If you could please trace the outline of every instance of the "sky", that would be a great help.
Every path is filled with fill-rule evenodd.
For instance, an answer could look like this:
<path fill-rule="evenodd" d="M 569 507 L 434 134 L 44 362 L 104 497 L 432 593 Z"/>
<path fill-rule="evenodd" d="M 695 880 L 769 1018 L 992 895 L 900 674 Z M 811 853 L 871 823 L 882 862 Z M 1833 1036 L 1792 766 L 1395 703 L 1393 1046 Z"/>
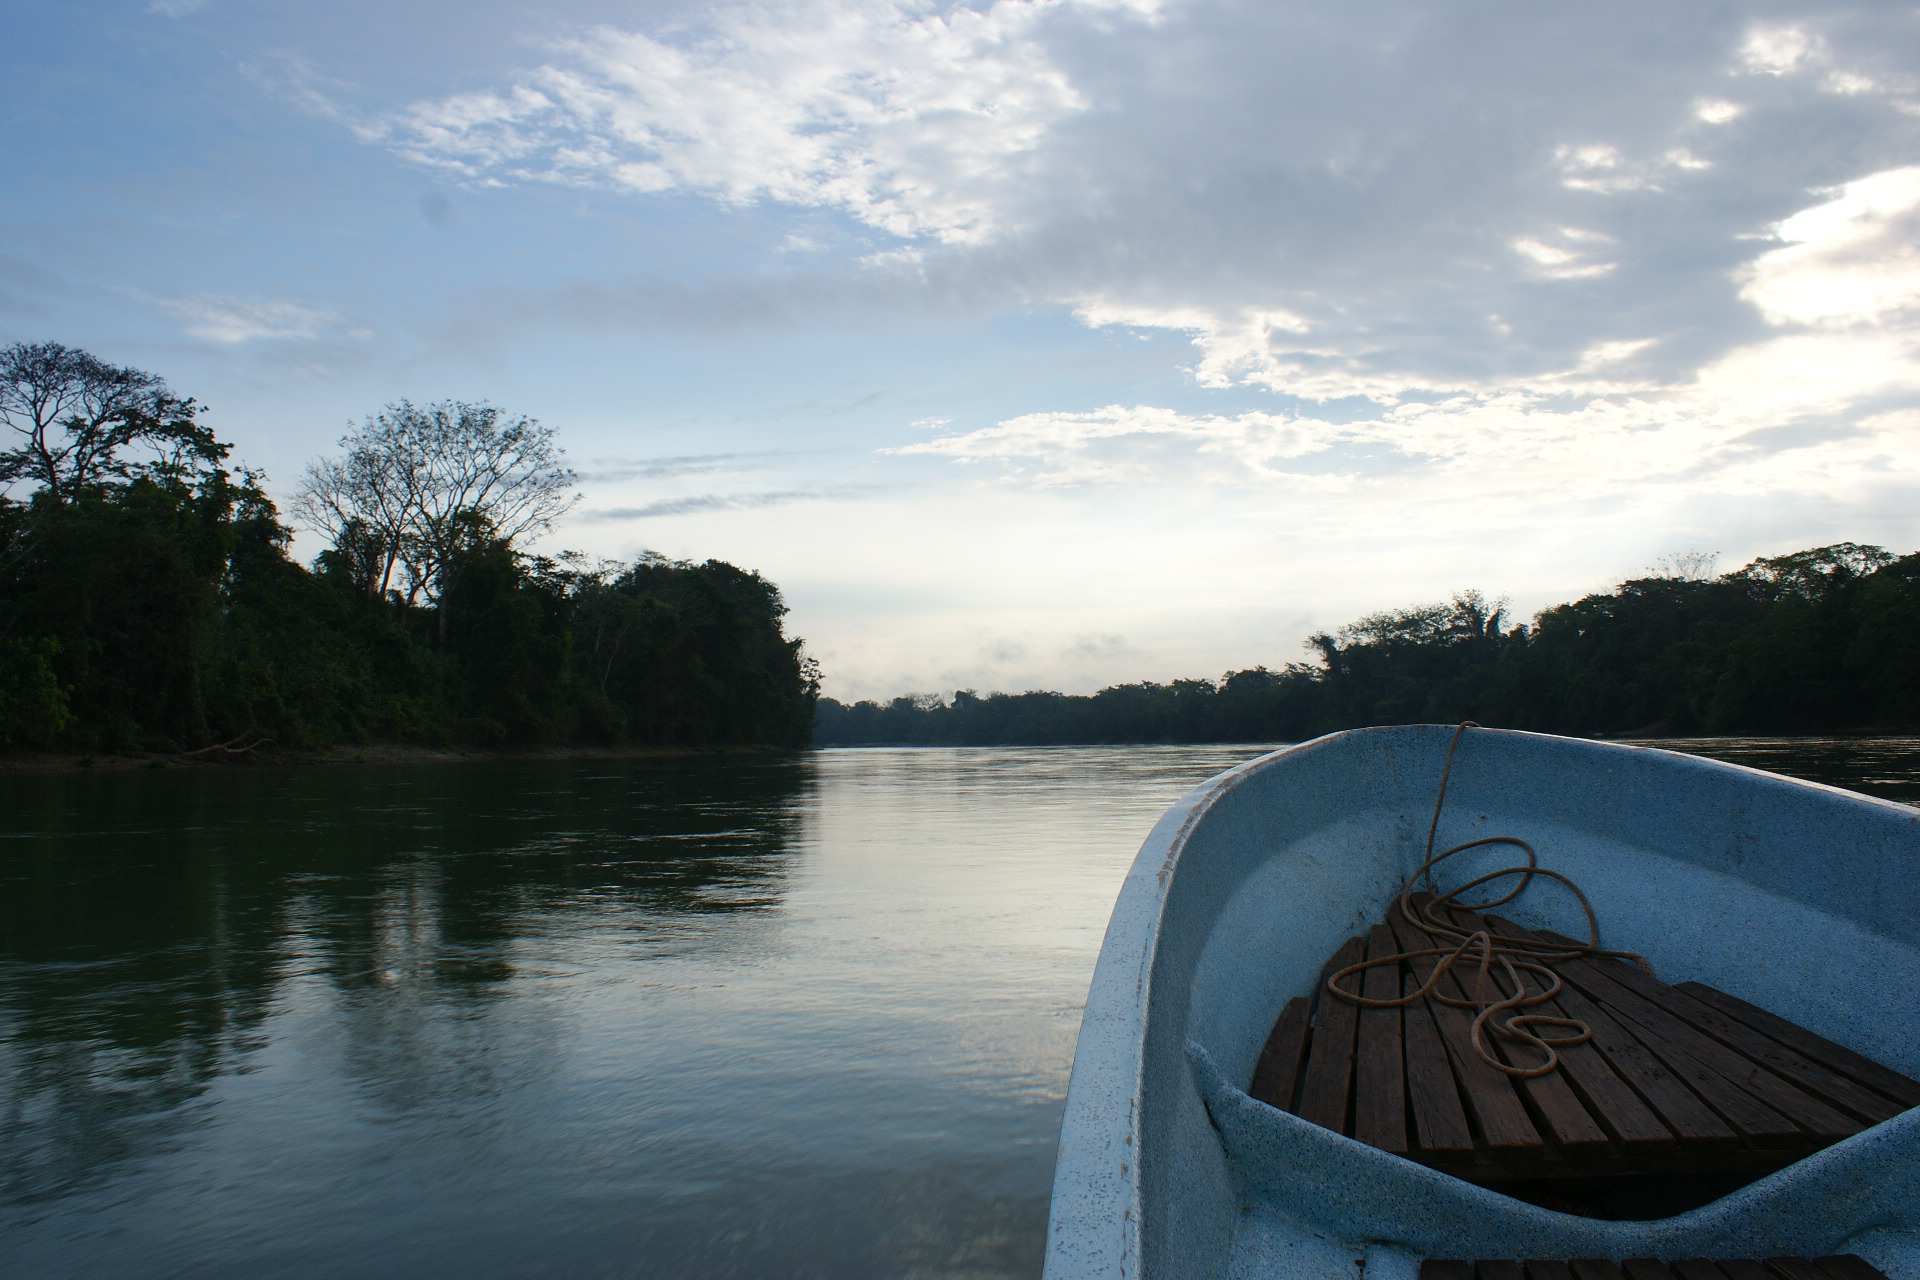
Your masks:
<path fill-rule="evenodd" d="M 1717 553 L 1719 567 L 1841 540 L 1920 547 L 1920 7 L 1886 4 L 1343 0 L 803 0 L 689 3 L 603 0 L 75 0 L 13 11 L 0 55 L 0 342 L 57 340 L 167 377 L 283 501 L 352 424 L 397 398 L 486 400 L 554 427 L 581 479 L 582 501 L 544 548 L 734 561 L 778 582 L 834 697 L 1098 686 L 1300 661 L 1310 632 L 1470 588 L 1510 600 L 1516 616 L 1613 585 L 1681 552 Z"/>

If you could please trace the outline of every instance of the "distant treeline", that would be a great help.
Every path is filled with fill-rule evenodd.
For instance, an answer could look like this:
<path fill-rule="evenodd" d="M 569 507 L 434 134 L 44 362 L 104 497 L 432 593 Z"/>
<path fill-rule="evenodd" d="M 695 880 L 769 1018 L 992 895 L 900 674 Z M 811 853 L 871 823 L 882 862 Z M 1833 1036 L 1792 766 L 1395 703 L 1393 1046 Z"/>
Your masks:
<path fill-rule="evenodd" d="M 1503 606 L 1467 592 L 1447 602 L 1373 615 L 1307 641 L 1313 660 L 1231 672 L 1220 678 L 1113 686 L 1083 697 L 1046 692 L 902 696 L 886 704 L 820 700 L 813 739 L 818 745 L 1283 742 L 1373 724 L 1475 721 L 1494 726 L 1581 735 L 1796 734 L 1920 724 L 1920 553 L 1896 558 L 1880 548 L 1844 543 L 1766 559 L 1715 578 L 1703 557 L 1683 557 L 1660 573 L 1542 611 L 1528 624 L 1510 625 Z"/>
<path fill-rule="evenodd" d="M 0 747 L 227 754 L 271 744 L 295 749 L 374 741 L 443 745 L 651 744 L 805 746 L 818 680 L 798 641 L 783 635 L 780 591 L 759 575 L 716 560 L 694 565 L 648 554 L 629 566 L 529 556 L 514 544 L 571 503 L 571 481 L 545 428 L 480 405 L 393 406 L 342 442 L 348 453 L 309 472 L 299 501 L 333 540 L 312 570 L 289 557 L 291 535 L 255 473 L 228 468 L 228 448 L 198 421 L 198 405 L 174 396 L 159 379 L 50 343 L 0 350 L 0 420 L 15 433 L 0 455 Z"/>

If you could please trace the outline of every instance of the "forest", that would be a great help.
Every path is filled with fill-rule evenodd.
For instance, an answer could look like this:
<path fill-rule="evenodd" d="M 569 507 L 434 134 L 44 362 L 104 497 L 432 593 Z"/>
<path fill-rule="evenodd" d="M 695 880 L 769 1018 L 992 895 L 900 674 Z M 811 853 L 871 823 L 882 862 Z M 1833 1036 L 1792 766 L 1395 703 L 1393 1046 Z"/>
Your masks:
<path fill-rule="evenodd" d="M 930 744 L 1281 742 L 1373 723 L 1461 721 L 1579 735 L 1801 734 L 1920 726 L 1920 557 L 1849 542 L 1763 559 L 1718 576 L 1697 556 L 1518 622 L 1479 593 L 1369 616 L 1307 640 L 1305 659 L 1202 678 L 1112 686 L 1089 695 L 961 691 L 846 704 L 819 697 L 819 670 L 782 626 L 786 608 L 774 583 L 723 561 L 679 562 L 648 553 L 629 564 L 529 551 L 578 500 L 552 430 L 487 404 L 395 402 L 346 432 L 338 455 L 313 462 L 289 502 L 291 518 L 326 545 L 310 566 L 292 557 L 293 532 L 254 471 L 233 464 L 196 404 L 155 376 L 52 343 L 15 344 L 0 352 L 0 603 L 0 750 L 140 753 L 210 760 L 371 742 L 494 748 L 576 745 L 674 747 Z"/>
<path fill-rule="evenodd" d="M 569 745 L 700 747 L 807 745 L 819 678 L 800 641 L 784 635 L 781 592 L 761 575 L 719 561 L 679 562 L 648 553 L 629 565 L 529 553 L 526 545 L 573 505 L 573 477 L 550 429 L 485 404 L 397 402 L 348 432 L 339 456 L 314 462 L 290 507 L 328 546 L 309 567 L 291 556 L 293 532 L 265 491 L 263 475 L 229 463 L 231 449 L 202 423 L 202 407 L 157 378 L 54 343 L 17 344 L 0 354 L 0 537 L 0 748 L 231 758 L 372 742 L 497 748 Z"/>
<path fill-rule="evenodd" d="M 1287 742 L 1363 725 L 1472 720 L 1491 726 L 1580 735 L 1808 734 L 1920 726 L 1920 553 L 1896 557 L 1881 548 L 1847 542 L 1754 561 L 1735 571 L 1713 576 L 1704 557 L 1680 557 L 1659 572 L 1513 622 L 1502 604 L 1470 591 L 1444 602 L 1372 615 L 1307 640 L 1308 660 L 1228 672 L 1220 678 L 1120 685 L 1079 696 L 1045 692 L 905 696 L 887 703 L 819 701 L 814 738 L 817 745 Z"/>

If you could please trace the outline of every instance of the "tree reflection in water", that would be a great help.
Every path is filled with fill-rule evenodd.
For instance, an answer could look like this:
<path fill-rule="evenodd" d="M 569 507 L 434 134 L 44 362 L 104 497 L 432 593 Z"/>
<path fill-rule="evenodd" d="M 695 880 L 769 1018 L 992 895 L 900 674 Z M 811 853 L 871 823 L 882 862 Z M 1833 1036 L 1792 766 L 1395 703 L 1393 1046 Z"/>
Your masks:
<path fill-rule="evenodd" d="M 1920 737 L 1738 737 L 1644 740 L 1644 745 L 1685 752 L 1853 790 L 1880 798 L 1911 804 L 1920 802 Z"/>
<path fill-rule="evenodd" d="M 23 1206 L 72 1194 L 127 1161 L 158 1153 L 201 1122 L 197 1101 L 220 1074 L 248 1071 L 270 1012 L 333 1042 L 343 1073 L 395 1113 L 465 1104 L 542 1073 L 559 1023 L 537 1002 L 501 1000 L 518 967 L 549 962 L 532 942 L 588 927 L 621 929 L 647 954 L 726 943 L 689 923 L 708 913 L 778 913 L 814 766 L 809 756 L 724 760 L 680 759 L 19 777 L 0 779 L 0 811 L 9 815 L 0 850 L 0 1150 L 0 1202 Z"/>

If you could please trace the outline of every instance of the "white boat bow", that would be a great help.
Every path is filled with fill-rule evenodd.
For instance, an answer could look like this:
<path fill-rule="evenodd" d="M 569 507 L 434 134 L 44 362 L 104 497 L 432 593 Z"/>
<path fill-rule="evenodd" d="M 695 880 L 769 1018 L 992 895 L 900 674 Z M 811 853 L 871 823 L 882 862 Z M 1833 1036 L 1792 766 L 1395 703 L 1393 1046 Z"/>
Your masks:
<path fill-rule="evenodd" d="M 1747 1257 L 1857 1253 L 1897 1280 L 1920 1280 L 1920 1110 L 1907 1111 L 1689 1213 L 1650 1221 L 1609 1221 L 1542 1209 L 1344 1137 L 1250 1098 L 1246 1090 L 1265 1037 L 1286 1000 L 1310 992 L 1330 952 L 1380 918 L 1408 874 L 1419 865 L 1451 726 L 1352 730 L 1272 753 L 1215 777 L 1180 799 L 1152 829 L 1120 890 L 1089 992 L 1061 1133 L 1049 1228 L 1046 1280 L 1257 1276 L 1271 1280 L 1412 1277 L 1421 1258 Z M 1644 954 L 1663 977 L 1698 979 L 1912 1076 L 1920 1067 L 1920 812 L 1902 805 L 1659 749 L 1481 729 L 1462 739 L 1440 828 L 1443 845 L 1495 834 L 1522 837 L 1593 899 L 1607 945 Z M 1542 888 L 1506 910 L 1521 924 L 1585 936 L 1574 900 Z"/>

